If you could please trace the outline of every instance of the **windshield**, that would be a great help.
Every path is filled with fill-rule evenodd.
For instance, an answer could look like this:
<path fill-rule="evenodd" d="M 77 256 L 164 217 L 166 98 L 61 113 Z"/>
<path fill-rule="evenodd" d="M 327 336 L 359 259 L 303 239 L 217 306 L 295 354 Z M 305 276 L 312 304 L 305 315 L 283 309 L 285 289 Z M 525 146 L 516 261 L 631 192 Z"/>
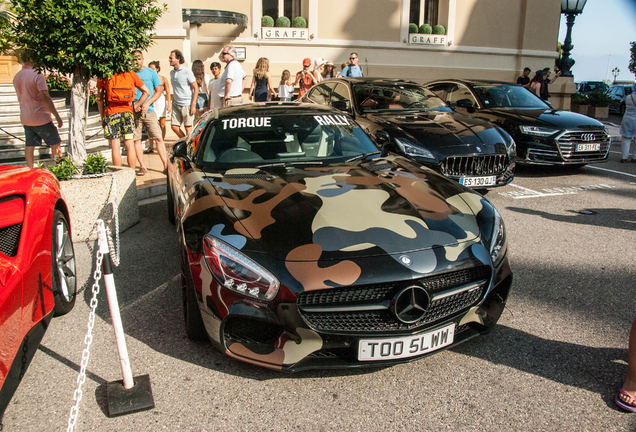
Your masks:
<path fill-rule="evenodd" d="M 202 145 L 198 145 L 194 155 L 198 166 L 216 166 L 220 164 L 236 166 L 287 165 L 303 165 L 329 163 L 346 160 L 359 155 L 377 151 L 377 147 L 360 127 L 347 116 L 335 114 L 308 114 L 296 115 L 290 113 L 272 115 L 256 114 L 245 117 L 226 117 L 210 122 L 202 136 Z"/>
<path fill-rule="evenodd" d="M 514 85 L 481 85 L 474 87 L 475 92 L 480 96 L 486 108 L 500 107 L 509 108 L 523 108 L 546 109 L 550 109 L 550 107 L 533 93 L 522 86 Z"/>
<path fill-rule="evenodd" d="M 385 110 L 410 110 L 439 111 L 452 112 L 441 99 L 429 90 L 414 84 L 397 84 L 393 85 L 363 84 L 358 84 L 354 86 L 354 92 L 358 107 L 361 112 L 375 112 Z"/>

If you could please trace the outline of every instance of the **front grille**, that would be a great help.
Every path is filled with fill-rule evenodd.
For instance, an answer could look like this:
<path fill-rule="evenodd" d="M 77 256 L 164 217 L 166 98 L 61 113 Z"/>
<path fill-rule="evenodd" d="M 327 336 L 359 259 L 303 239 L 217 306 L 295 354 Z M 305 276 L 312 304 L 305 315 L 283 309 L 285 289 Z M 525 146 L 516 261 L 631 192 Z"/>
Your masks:
<path fill-rule="evenodd" d="M 21 231 L 22 223 L 6 227 L 0 229 L 0 251 L 7 256 L 11 257 L 15 257 L 17 253 L 20 240 Z"/>
<path fill-rule="evenodd" d="M 300 314 L 309 326 L 318 331 L 339 332 L 385 332 L 409 330 L 438 321 L 467 309 L 478 303 L 485 293 L 490 279 L 490 267 L 483 266 L 424 278 L 414 281 L 369 286 L 340 288 L 302 293 L 297 300 Z M 432 300 L 424 316 L 414 323 L 406 324 L 398 321 L 388 307 L 396 293 L 403 288 L 415 284 L 425 288 Z M 476 282 L 476 287 L 469 290 L 452 293 L 454 289 Z"/>
<path fill-rule="evenodd" d="M 509 164 L 508 156 L 504 154 L 498 154 L 496 155 L 472 156 L 455 156 L 445 158 L 440 165 L 441 173 L 447 176 L 474 176 L 497 175 L 505 171 Z"/>
<path fill-rule="evenodd" d="M 573 162 L 580 161 L 585 161 L 591 159 L 603 159 L 608 153 L 610 145 L 610 139 L 608 134 L 601 129 L 591 130 L 567 131 L 557 138 L 557 142 L 561 153 L 564 160 Z M 600 144 L 600 149 L 592 151 L 576 151 L 578 144 Z"/>

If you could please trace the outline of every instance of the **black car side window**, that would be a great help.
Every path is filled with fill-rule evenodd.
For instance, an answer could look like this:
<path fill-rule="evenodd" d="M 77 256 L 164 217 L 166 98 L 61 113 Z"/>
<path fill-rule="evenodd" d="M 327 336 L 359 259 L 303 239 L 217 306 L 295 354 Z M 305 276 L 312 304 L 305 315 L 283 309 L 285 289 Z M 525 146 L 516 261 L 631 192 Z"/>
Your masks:
<path fill-rule="evenodd" d="M 440 83 L 432 85 L 427 88 L 434 93 L 443 100 L 447 101 L 446 97 L 449 92 L 448 90 L 451 86 L 455 87 L 454 85 L 450 85 L 446 83 Z"/>
<path fill-rule="evenodd" d="M 312 88 L 309 94 L 308 98 L 314 102 L 321 105 L 328 105 L 330 100 L 331 92 L 331 88 L 324 84 L 322 85 L 317 85 Z"/>
<path fill-rule="evenodd" d="M 351 98 L 349 90 L 344 84 L 340 83 L 335 87 L 331 96 L 331 104 L 333 107 L 343 111 L 351 111 Z"/>

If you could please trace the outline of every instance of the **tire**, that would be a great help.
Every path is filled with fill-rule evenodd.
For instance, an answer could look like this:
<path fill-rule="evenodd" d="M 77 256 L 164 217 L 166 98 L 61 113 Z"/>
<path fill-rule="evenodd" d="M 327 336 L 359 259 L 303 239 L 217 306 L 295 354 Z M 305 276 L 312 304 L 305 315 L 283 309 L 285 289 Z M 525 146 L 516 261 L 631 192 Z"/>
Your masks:
<path fill-rule="evenodd" d="M 187 337 L 191 340 L 196 341 L 201 341 L 206 339 L 207 335 L 196 296 L 191 274 L 187 264 L 184 247 L 182 246 L 181 276 L 184 320 Z"/>
<path fill-rule="evenodd" d="M 621 103 L 619 110 L 619 113 L 622 117 L 625 113 L 626 109 L 626 105 L 625 103 Z"/>
<path fill-rule="evenodd" d="M 169 180 L 168 179 L 167 186 L 167 205 L 168 219 L 170 223 L 174 225 L 175 223 L 175 211 L 174 200 Z"/>
<path fill-rule="evenodd" d="M 69 312 L 73 309 L 76 299 L 77 292 L 76 279 L 76 271 L 74 251 L 68 221 L 62 212 L 56 209 L 53 216 L 51 247 L 51 280 L 55 303 L 54 312 L 54 316 L 61 316 Z"/>

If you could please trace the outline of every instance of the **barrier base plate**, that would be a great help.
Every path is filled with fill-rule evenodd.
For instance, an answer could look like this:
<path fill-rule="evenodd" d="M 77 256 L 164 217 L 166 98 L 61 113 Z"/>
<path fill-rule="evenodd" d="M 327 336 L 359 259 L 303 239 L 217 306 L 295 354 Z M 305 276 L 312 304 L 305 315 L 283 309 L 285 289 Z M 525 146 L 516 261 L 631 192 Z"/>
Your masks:
<path fill-rule="evenodd" d="M 143 375 L 134 377 L 134 386 L 129 389 L 124 389 L 123 380 L 115 381 L 107 383 L 107 396 L 109 412 L 109 416 L 112 417 L 129 414 L 141 411 L 152 409 L 155 407 L 149 375 Z"/>

